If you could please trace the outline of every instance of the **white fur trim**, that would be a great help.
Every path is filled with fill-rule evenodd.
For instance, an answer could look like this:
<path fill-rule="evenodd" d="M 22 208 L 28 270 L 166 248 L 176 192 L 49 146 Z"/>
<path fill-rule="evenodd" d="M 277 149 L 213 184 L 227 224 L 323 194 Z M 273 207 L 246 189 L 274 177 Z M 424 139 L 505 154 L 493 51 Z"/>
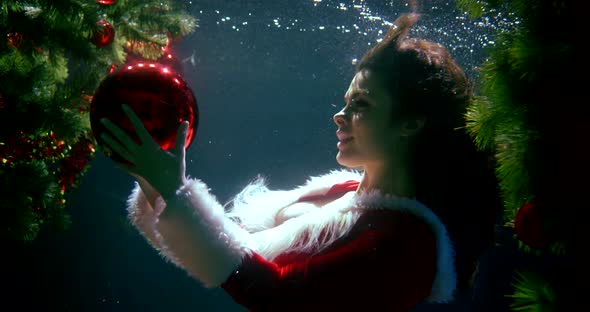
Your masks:
<path fill-rule="evenodd" d="M 160 216 L 156 228 L 161 234 L 165 245 L 172 251 L 182 267 L 188 271 L 191 275 L 203 282 L 206 287 L 215 287 L 224 282 L 241 263 L 243 258 L 249 251 L 248 246 L 252 246 L 249 233 L 225 216 L 225 211 L 203 182 L 196 180 L 190 180 L 179 189 L 173 199 L 167 201 L 167 207 Z"/>
<path fill-rule="evenodd" d="M 355 194 L 351 192 L 339 199 L 329 203 L 321 208 L 294 218 L 288 220 L 282 224 L 267 230 L 251 234 L 257 243 L 255 250 L 266 259 L 272 261 L 278 256 L 286 252 L 313 253 L 327 247 L 340 238 L 347 234 L 356 222 L 360 215 L 359 211 L 344 209 L 349 207 L 350 197 Z"/>
<path fill-rule="evenodd" d="M 130 219 L 154 246 L 161 250 L 163 254 L 207 287 L 215 287 L 224 282 L 241 263 L 244 256 L 249 252 L 248 243 L 249 234 L 224 215 L 224 210 L 214 196 L 210 194 L 206 185 L 198 180 L 190 180 L 178 190 L 175 197 L 165 202 L 159 198 L 155 208 L 162 213 L 157 216 L 144 213 L 151 208 L 140 191 L 135 190 L 129 202 Z"/>
<path fill-rule="evenodd" d="M 324 194 L 334 185 L 340 183 L 350 180 L 361 181 L 362 177 L 362 173 L 358 171 L 347 169 L 343 169 L 339 170 L 333 170 L 326 174 L 314 177 L 310 177 L 305 184 L 297 189 L 299 191 L 302 193 L 301 196 L 306 196 Z"/>
<path fill-rule="evenodd" d="M 306 196 L 324 194 L 335 184 L 350 180 L 360 181 L 363 175 L 359 172 L 346 169 L 333 170 L 326 174 L 314 177 L 310 177 L 305 184 L 289 191 L 281 190 L 270 190 L 267 186 L 264 178 L 258 177 L 255 181 L 251 183 L 231 201 L 228 216 L 238 219 L 240 224 L 246 229 L 251 232 L 257 232 L 275 227 L 276 214 L 279 210 L 296 202 L 301 197 Z"/>
<path fill-rule="evenodd" d="M 157 211 L 150 205 L 145 195 L 137 182 L 135 185 L 127 201 L 127 210 L 129 220 L 133 226 L 135 226 L 152 247 L 158 251 L 165 259 L 175 263 L 176 262 L 171 252 L 166 249 L 162 242 L 162 237 L 155 228 L 158 216 L 161 210 Z M 164 205 L 162 199 L 158 198 L 158 208 L 161 209 Z"/>
<path fill-rule="evenodd" d="M 363 176 L 359 172 L 346 169 L 332 171 L 323 175 L 309 178 L 306 183 L 290 191 L 278 190 L 269 190 L 263 178 L 259 178 L 249 185 L 233 199 L 231 208 L 227 215 L 238 220 L 242 227 L 252 233 L 256 244 L 253 249 L 264 258 L 271 261 L 280 254 L 291 251 L 304 252 L 314 252 L 330 244 L 347 233 L 358 218 L 358 212 L 350 211 L 342 211 L 340 201 L 327 204 L 323 208 L 289 220 L 281 225 L 276 223 L 276 213 L 283 208 L 293 204 L 300 198 L 305 196 L 325 194 L 334 184 L 340 183 L 350 180 L 360 180 Z M 307 240 L 299 239 L 306 236 Z M 305 205 L 303 202 L 297 205 Z"/>
<path fill-rule="evenodd" d="M 379 194 L 379 192 L 370 192 L 359 196 L 357 205 L 366 209 L 389 209 L 409 212 L 423 219 L 431 228 L 435 234 L 437 249 L 437 272 L 430 295 L 426 300 L 432 302 L 447 302 L 453 299 L 457 284 L 457 277 L 454 262 L 454 249 L 448 233 L 445 227 L 438 217 L 427 207 L 414 199 L 404 198 Z"/>

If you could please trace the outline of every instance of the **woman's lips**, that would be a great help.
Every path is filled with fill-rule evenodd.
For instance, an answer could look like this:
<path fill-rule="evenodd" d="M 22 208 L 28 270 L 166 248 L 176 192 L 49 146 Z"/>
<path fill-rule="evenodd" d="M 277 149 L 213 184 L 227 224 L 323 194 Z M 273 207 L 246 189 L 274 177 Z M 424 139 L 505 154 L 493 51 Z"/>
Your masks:
<path fill-rule="evenodd" d="M 347 137 L 349 138 L 345 138 L 339 139 L 339 143 L 338 141 L 337 146 L 339 148 L 341 148 L 349 144 L 353 139 L 352 137 Z"/>

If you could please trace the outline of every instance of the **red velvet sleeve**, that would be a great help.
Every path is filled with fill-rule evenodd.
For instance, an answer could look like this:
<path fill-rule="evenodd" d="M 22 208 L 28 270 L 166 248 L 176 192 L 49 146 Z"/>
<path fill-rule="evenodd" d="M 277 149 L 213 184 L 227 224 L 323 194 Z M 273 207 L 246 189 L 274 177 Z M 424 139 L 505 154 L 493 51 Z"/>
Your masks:
<path fill-rule="evenodd" d="M 260 255 L 254 254 L 244 259 L 241 265 L 222 286 L 237 302 L 252 311 L 406 311 L 425 299 L 430 293 L 436 272 L 436 244 L 434 234 L 424 221 L 411 214 L 386 210 L 367 211 L 359 219 L 349 234 L 322 253 L 304 257 L 283 266 L 265 260 Z"/>

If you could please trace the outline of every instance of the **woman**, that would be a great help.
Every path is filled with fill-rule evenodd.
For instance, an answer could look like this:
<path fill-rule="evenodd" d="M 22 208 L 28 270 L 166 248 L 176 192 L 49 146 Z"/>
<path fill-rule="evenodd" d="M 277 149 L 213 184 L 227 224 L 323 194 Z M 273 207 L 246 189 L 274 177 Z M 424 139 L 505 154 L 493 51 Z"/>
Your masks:
<path fill-rule="evenodd" d="M 171 152 L 162 151 L 152 139 L 133 112 L 124 107 L 143 143 L 139 146 L 109 121 L 103 121 L 110 133 L 102 137 L 112 148 L 134 166 L 120 165 L 139 181 L 129 199 L 128 207 L 131 220 L 154 247 L 170 260 L 208 287 L 222 287 L 238 302 L 252 311 L 329 310 L 362 311 L 407 311 L 422 302 L 448 302 L 468 285 L 479 253 L 490 241 L 494 226 L 493 201 L 488 201 L 494 194 L 485 163 L 462 128 L 465 109 L 471 97 L 470 85 L 464 73 L 442 46 L 428 41 L 407 38 L 407 34 L 418 18 L 414 13 L 399 17 L 384 39 L 364 56 L 345 96 L 345 107 L 333 117 L 337 126 L 338 150 L 337 161 L 341 166 L 363 170 L 336 170 L 322 176 L 310 178 L 306 184 L 289 191 L 270 191 L 261 180 L 249 186 L 234 199 L 228 212 L 214 197 L 203 182 L 185 177 L 185 141 L 187 122 L 181 124 L 175 149 Z"/>

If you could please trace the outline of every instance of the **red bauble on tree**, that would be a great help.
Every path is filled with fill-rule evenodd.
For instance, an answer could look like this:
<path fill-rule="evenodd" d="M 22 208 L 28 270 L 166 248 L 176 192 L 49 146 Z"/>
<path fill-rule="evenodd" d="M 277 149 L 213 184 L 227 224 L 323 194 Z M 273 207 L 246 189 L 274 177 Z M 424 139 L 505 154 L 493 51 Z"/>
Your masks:
<path fill-rule="evenodd" d="M 109 45 L 113 42 L 115 35 L 115 31 L 113 26 L 109 22 L 101 20 L 96 23 L 98 25 L 98 29 L 93 35 L 91 39 L 92 43 L 98 47 L 105 47 Z"/>
<path fill-rule="evenodd" d="M 20 49 L 21 46 L 23 41 L 23 35 L 20 33 L 16 32 L 12 32 L 7 34 L 7 38 L 9 46 L 16 49 Z"/>
<path fill-rule="evenodd" d="M 107 5 L 111 5 L 116 3 L 118 1 L 114 0 L 98 0 L 96 1 L 98 4 Z"/>
<path fill-rule="evenodd" d="M 548 247 L 551 242 L 550 236 L 547 232 L 545 224 L 546 220 L 546 214 L 541 204 L 536 202 L 531 202 L 523 205 L 516 214 L 515 221 L 515 231 L 518 239 L 525 244 L 534 249 L 544 249 Z"/>
<path fill-rule="evenodd" d="M 3 98 L 1 93 L 0 95 L 0 110 L 4 109 L 7 105 L 7 104 Z"/>
<path fill-rule="evenodd" d="M 198 108 L 196 100 L 186 81 L 177 73 L 158 63 L 137 63 L 122 68 L 109 75 L 103 80 L 93 96 L 90 108 L 90 117 L 92 132 L 101 147 L 106 147 L 100 135 L 106 130 L 99 119 L 107 118 L 130 135 L 138 143 L 140 143 L 132 125 L 122 109 L 122 104 L 127 104 L 136 113 L 156 142 L 165 150 L 169 150 L 174 147 L 178 129 L 182 121 L 189 121 L 189 127 L 185 148 L 189 147 L 196 133 L 198 125 Z M 103 148 L 104 152 L 116 162 L 125 162 L 119 155 L 107 149 Z"/>

